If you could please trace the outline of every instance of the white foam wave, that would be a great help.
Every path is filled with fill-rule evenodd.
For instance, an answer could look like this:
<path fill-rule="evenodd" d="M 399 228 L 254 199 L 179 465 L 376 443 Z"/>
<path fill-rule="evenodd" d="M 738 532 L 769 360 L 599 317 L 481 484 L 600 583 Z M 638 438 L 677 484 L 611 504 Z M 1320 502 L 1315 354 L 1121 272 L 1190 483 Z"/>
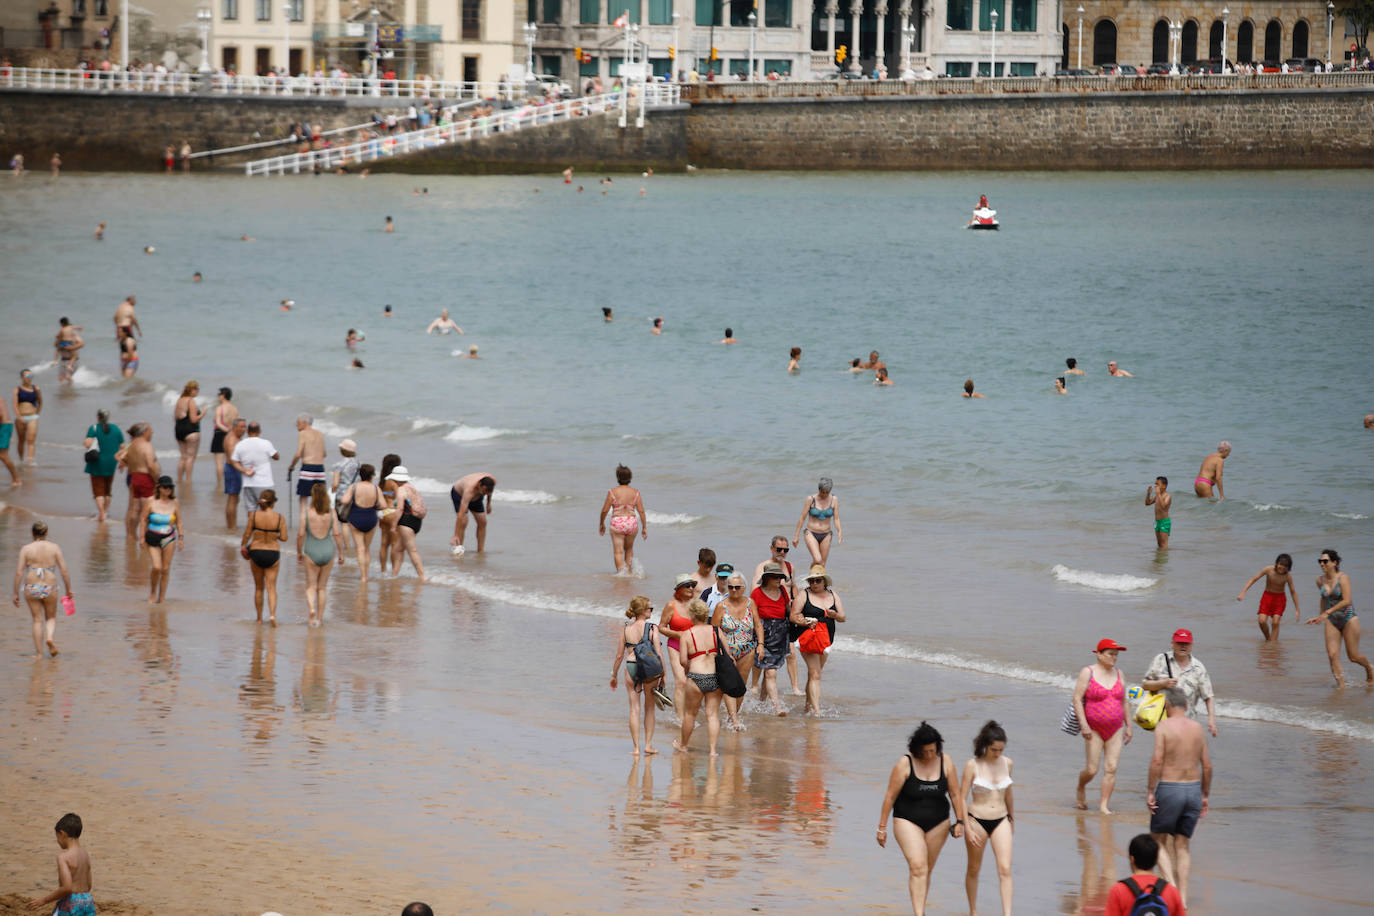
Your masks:
<path fill-rule="evenodd" d="M 1363 723 L 1353 722 L 1324 712 L 1271 706 L 1262 704 L 1219 700 L 1216 704 L 1218 716 L 1237 719 L 1260 721 L 1305 728 L 1312 730 L 1332 733 L 1368 741 L 1374 741 L 1374 726 Z"/>
<path fill-rule="evenodd" d="M 55 359 L 28 367 L 28 371 L 35 375 L 43 373 L 56 367 L 57 363 L 56 359 Z"/>
<path fill-rule="evenodd" d="M 493 499 L 498 502 L 507 502 L 521 504 L 540 505 L 553 503 L 558 501 L 559 497 L 553 494 L 537 490 L 505 489 L 498 487 L 493 493 Z"/>
<path fill-rule="evenodd" d="M 1335 517 L 1344 519 L 1357 520 L 1364 520 L 1370 517 L 1366 515 L 1357 513 L 1342 513 L 1336 512 L 1330 514 Z"/>
<path fill-rule="evenodd" d="M 645 440 L 653 438 L 652 436 L 644 434 L 624 434 L 619 437 L 623 440 Z"/>
<path fill-rule="evenodd" d="M 100 373 L 83 366 L 78 366 L 72 378 L 72 384 L 74 388 L 86 389 L 102 387 L 114 381 L 114 377 Z"/>
<path fill-rule="evenodd" d="M 1051 570 L 1053 577 L 1062 582 L 1107 591 L 1128 592 L 1150 588 L 1159 581 L 1155 578 L 1131 576 L 1126 574 L 1113 574 L 1073 569 L 1057 563 Z"/>
<path fill-rule="evenodd" d="M 926 651 L 887 640 L 841 635 L 833 647 L 833 652 L 904 659 L 972 671 L 1070 690 L 1075 686 L 1075 678 L 1058 672 L 1046 672 L 1018 665 L 943 652 Z"/>
<path fill-rule="evenodd" d="M 328 405 L 321 411 L 325 414 L 334 414 L 339 412 L 343 409 L 338 405 Z"/>
<path fill-rule="evenodd" d="M 664 513 L 651 510 L 645 512 L 647 521 L 657 525 L 685 525 L 700 520 L 702 516 L 679 513 Z"/>
<path fill-rule="evenodd" d="M 276 402 L 284 401 L 291 397 L 291 395 L 285 394 L 273 394 L 269 393 L 265 396 L 271 401 Z"/>
<path fill-rule="evenodd" d="M 164 409 L 168 411 L 174 410 L 177 402 L 181 396 L 181 389 L 162 389 L 161 402 Z M 204 399 L 198 397 L 193 399 L 197 405 L 199 409 L 205 410 L 206 403 Z M 81 370 L 77 370 L 79 375 Z"/>
<path fill-rule="evenodd" d="M 1258 511 L 1266 511 L 1287 510 L 1293 507 L 1291 507 L 1279 504 L 1262 504 L 1250 503 L 1251 507 Z"/>
<path fill-rule="evenodd" d="M 439 420 L 422 416 L 411 417 L 411 430 L 417 432 L 438 426 L 450 425 L 450 421 Z"/>
<path fill-rule="evenodd" d="M 523 430 L 515 430 L 460 424 L 443 436 L 445 441 L 454 442 L 471 442 L 487 440 L 503 436 L 523 434 Z"/>
<path fill-rule="evenodd" d="M 432 583 L 452 586 L 478 596 L 519 606 L 593 617 L 623 619 L 624 607 L 601 605 L 578 599 L 571 599 L 561 595 L 553 595 L 503 584 L 460 573 L 437 573 L 429 578 Z"/>
<path fill-rule="evenodd" d="M 445 482 L 432 478 L 417 476 L 412 478 L 410 482 L 414 488 L 422 494 L 440 495 L 447 494 L 452 488 L 451 482 Z"/>
<path fill-rule="evenodd" d="M 346 427 L 328 420 L 315 419 L 313 423 L 314 428 L 326 436 L 333 438 L 342 439 L 351 437 L 357 433 L 356 428 Z"/>

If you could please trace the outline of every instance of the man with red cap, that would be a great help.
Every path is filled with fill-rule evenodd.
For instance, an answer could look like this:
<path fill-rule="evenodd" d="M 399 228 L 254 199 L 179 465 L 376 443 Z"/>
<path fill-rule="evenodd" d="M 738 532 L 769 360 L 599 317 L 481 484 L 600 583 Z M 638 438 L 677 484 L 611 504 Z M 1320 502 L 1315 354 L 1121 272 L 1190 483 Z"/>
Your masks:
<path fill-rule="evenodd" d="M 1212 683 L 1203 663 L 1192 655 L 1193 635 L 1189 629 L 1179 628 L 1173 634 L 1171 652 L 1157 654 L 1149 667 L 1142 682 L 1142 688 L 1149 691 L 1162 691 L 1169 688 L 1176 688 L 1182 691 L 1187 701 L 1187 713 L 1191 718 L 1195 713 L 1195 708 L 1200 700 L 1206 705 L 1209 732 L 1214 737 L 1218 735 Z"/>

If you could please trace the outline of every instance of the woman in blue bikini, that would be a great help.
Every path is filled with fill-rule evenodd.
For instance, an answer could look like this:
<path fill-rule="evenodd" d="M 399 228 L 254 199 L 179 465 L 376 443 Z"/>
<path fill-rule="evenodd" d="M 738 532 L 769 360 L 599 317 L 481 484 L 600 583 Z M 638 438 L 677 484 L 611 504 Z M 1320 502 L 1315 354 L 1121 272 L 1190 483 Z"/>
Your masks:
<path fill-rule="evenodd" d="M 171 477 L 164 475 L 158 479 L 153 496 L 145 501 L 139 521 L 137 539 L 138 544 L 147 547 L 151 564 L 149 601 L 154 604 L 163 602 L 170 574 L 170 567 L 177 549 L 180 506 L 175 496 L 175 486 Z"/>
<path fill-rule="evenodd" d="M 67 598 L 72 596 L 70 578 L 60 546 L 47 540 L 48 527 L 44 522 L 35 521 L 31 529 L 33 541 L 20 549 L 14 580 L 14 605 L 19 606 L 21 589 L 31 611 L 34 658 L 41 658 L 43 646 L 45 642 L 51 656 L 59 655 L 55 642 L 56 609 L 58 600 L 57 575 L 61 574 Z"/>
<path fill-rule="evenodd" d="M 822 477 L 819 481 L 817 493 L 806 499 L 792 542 L 794 547 L 799 545 L 804 525 L 806 543 L 814 564 L 827 565 L 831 544 L 832 525 L 836 543 L 842 543 L 842 534 L 838 510 L 838 499 L 832 495 L 833 481 L 827 477 Z"/>
<path fill-rule="evenodd" d="M 1348 659 L 1366 670 L 1367 682 L 1374 682 L 1374 668 L 1359 650 L 1360 624 L 1354 609 L 1352 589 L 1348 575 L 1340 571 L 1341 557 L 1335 550 L 1323 550 L 1318 561 L 1323 574 L 1316 579 L 1320 595 L 1321 612 L 1315 617 L 1308 620 L 1309 625 L 1325 620 L 1325 642 L 1331 669 L 1338 686 L 1345 687 L 1344 675 L 1339 660 L 1339 650 L 1343 641 Z"/>

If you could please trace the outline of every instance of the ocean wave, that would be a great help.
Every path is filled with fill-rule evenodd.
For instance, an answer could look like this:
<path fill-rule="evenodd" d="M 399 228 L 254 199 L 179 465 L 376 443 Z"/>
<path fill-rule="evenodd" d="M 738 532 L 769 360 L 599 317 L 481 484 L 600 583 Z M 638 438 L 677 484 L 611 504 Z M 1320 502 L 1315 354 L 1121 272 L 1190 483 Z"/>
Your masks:
<path fill-rule="evenodd" d="M 102 387 L 109 384 L 115 380 L 113 376 L 103 374 L 79 365 L 72 378 L 71 383 L 74 388 L 87 389 Z"/>
<path fill-rule="evenodd" d="M 161 402 L 164 409 L 168 411 L 174 410 L 177 402 L 181 396 L 181 389 L 161 388 Z M 204 410 L 206 406 L 206 400 L 199 397 L 193 399 L 199 409 Z M 79 375 L 81 370 L 77 370 Z"/>
<path fill-rule="evenodd" d="M 1018 665 L 943 652 L 923 650 L 886 640 L 844 635 L 837 640 L 832 652 L 910 660 L 971 671 L 1069 690 L 1075 686 L 1075 677 L 1066 674 L 1047 672 Z"/>
<path fill-rule="evenodd" d="M 1216 705 L 1217 714 L 1221 717 L 1266 722 L 1304 728 L 1314 731 L 1327 732 L 1374 742 L 1374 726 L 1364 723 L 1354 722 L 1320 711 L 1278 707 L 1263 704 L 1217 700 Z"/>
<path fill-rule="evenodd" d="M 341 411 L 342 407 L 338 405 L 326 405 L 322 412 L 323 413 L 328 415 L 337 413 Z"/>
<path fill-rule="evenodd" d="M 624 620 L 624 607 L 595 604 L 589 601 L 558 596 L 486 580 L 473 575 L 457 573 L 438 573 L 430 577 L 431 583 L 455 587 L 474 595 L 510 604 L 542 610 L 555 611 L 571 614 Z"/>
<path fill-rule="evenodd" d="M 1153 578 L 1132 576 L 1125 574 L 1113 574 L 1073 569 L 1057 563 L 1051 570 L 1053 577 L 1062 582 L 1107 591 L 1128 592 L 1146 589 L 1155 585 L 1159 579 Z"/>
<path fill-rule="evenodd" d="M 492 497 L 495 501 L 535 505 L 550 504 L 558 501 L 559 497 L 553 494 L 537 490 L 503 489 L 498 487 L 493 493 Z"/>
<path fill-rule="evenodd" d="M 56 359 L 45 362 L 36 364 L 27 368 L 27 371 L 35 375 L 38 375 L 56 367 L 57 363 Z"/>
<path fill-rule="evenodd" d="M 416 432 L 439 426 L 451 425 L 451 421 L 439 420 L 422 416 L 411 417 L 411 431 Z"/>
<path fill-rule="evenodd" d="M 622 434 L 620 438 L 623 440 L 645 440 L 653 438 L 651 435 L 643 434 Z"/>
<path fill-rule="evenodd" d="M 1369 516 L 1357 513 L 1346 513 L 1334 512 L 1329 514 L 1337 518 L 1353 520 L 1364 520 L 1369 518 Z"/>
<path fill-rule="evenodd" d="M 316 419 L 313 423 L 314 428 L 326 436 L 333 438 L 342 439 L 351 437 L 357 433 L 356 428 L 346 427 L 335 423 L 329 420 Z"/>
<path fill-rule="evenodd" d="M 645 513 L 646 520 L 656 525 L 686 525 L 700 520 L 702 516 L 679 513 L 663 513 L 650 510 Z"/>
<path fill-rule="evenodd" d="M 453 488 L 451 483 L 432 478 L 420 476 L 412 477 L 410 482 L 414 488 L 422 494 L 439 495 L 447 494 Z"/>
<path fill-rule="evenodd" d="M 442 438 L 450 442 L 470 442 L 487 440 L 503 436 L 523 434 L 523 430 L 517 430 L 475 426 L 470 426 L 463 424 L 459 424 Z"/>
<path fill-rule="evenodd" d="M 1250 503 L 1251 507 L 1258 511 L 1278 511 L 1291 509 L 1292 507 L 1279 504 L 1262 504 Z"/>
<path fill-rule="evenodd" d="M 268 393 L 266 396 L 268 400 L 275 402 L 280 402 L 288 399 L 292 396 L 288 394 L 274 394 Z"/>

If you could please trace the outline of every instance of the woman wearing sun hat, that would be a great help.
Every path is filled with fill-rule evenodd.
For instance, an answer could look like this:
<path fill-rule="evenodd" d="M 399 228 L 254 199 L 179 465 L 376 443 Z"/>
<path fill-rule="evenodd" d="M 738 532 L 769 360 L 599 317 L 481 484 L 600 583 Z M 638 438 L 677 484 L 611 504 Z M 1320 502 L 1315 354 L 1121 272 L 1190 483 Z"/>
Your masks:
<path fill-rule="evenodd" d="M 832 591 L 832 581 L 822 564 L 812 564 L 806 580 L 806 588 L 798 592 L 791 605 L 790 623 L 802 632 L 816 626 L 825 626 L 828 632 L 829 642 L 834 643 L 835 622 L 844 622 L 845 616 L 842 604 L 836 592 Z M 802 651 L 802 655 L 807 667 L 805 712 L 819 714 L 822 671 L 829 656 L 828 648 L 822 653 Z"/>
<path fill-rule="evenodd" d="M 424 569 L 416 544 L 416 538 L 420 530 L 426 509 L 422 498 L 411 482 L 412 478 L 405 465 L 396 465 L 387 478 L 395 484 L 395 503 L 400 510 L 395 529 L 395 539 L 392 552 L 392 576 L 399 574 L 403 554 L 409 557 L 420 581 L 426 581 Z"/>
<path fill-rule="evenodd" d="M 1117 666 L 1117 656 L 1127 648 L 1108 638 L 1102 638 L 1094 650 L 1098 661 L 1081 669 L 1074 689 L 1073 702 L 1085 744 L 1085 766 L 1078 776 L 1076 806 L 1086 811 L 1086 786 L 1096 775 L 1105 750 L 1105 765 L 1101 786 L 1100 813 L 1110 814 L 1109 801 L 1114 788 L 1118 763 L 1122 748 L 1131 740 L 1132 728 L 1126 705 L 1124 680 Z"/>

